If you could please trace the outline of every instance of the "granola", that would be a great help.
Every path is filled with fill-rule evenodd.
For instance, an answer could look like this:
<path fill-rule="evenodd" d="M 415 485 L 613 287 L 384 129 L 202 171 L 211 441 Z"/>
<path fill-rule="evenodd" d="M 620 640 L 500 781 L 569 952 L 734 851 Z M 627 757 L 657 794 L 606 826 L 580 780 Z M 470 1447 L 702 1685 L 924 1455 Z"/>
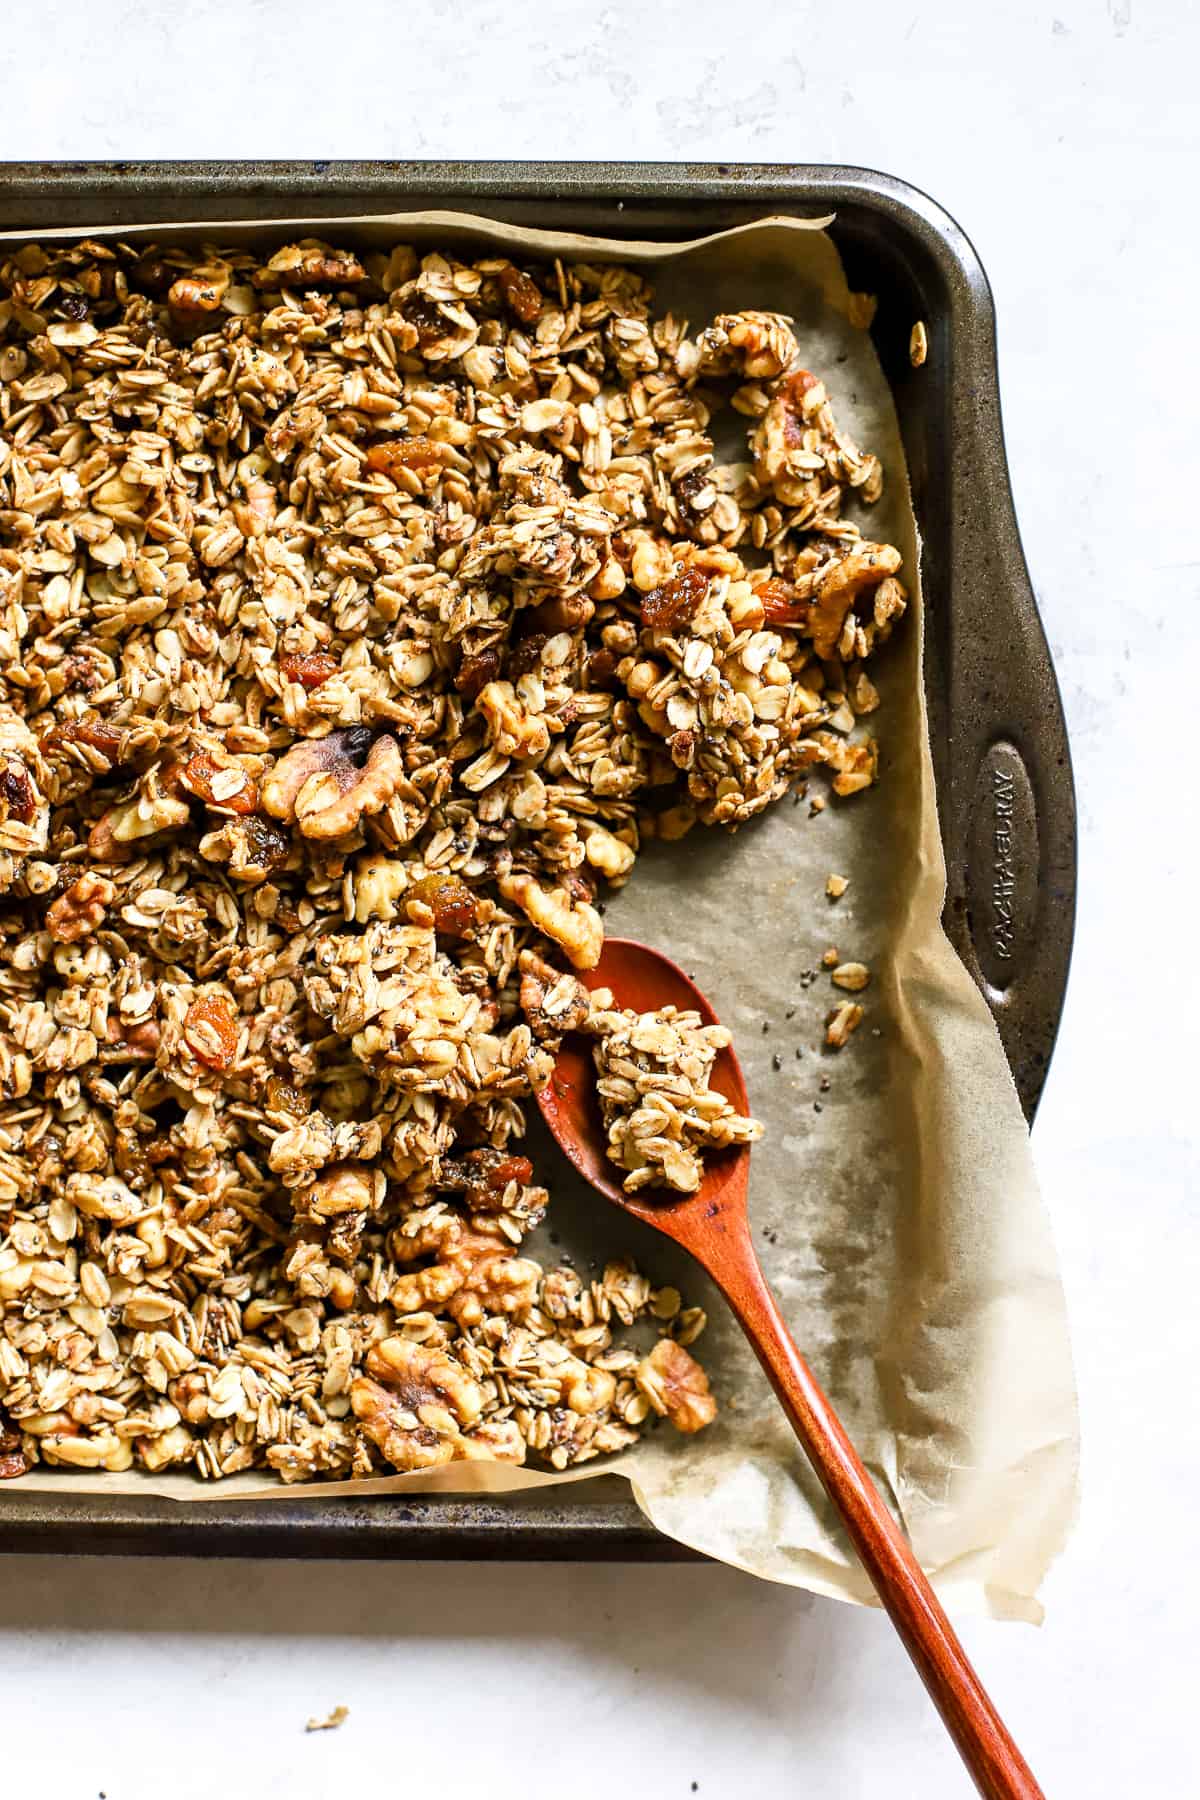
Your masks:
<path fill-rule="evenodd" d="M 610 1159 L 626 1173 L 622 1188 L 631 1194 L 645 1187 L 665 1187 L 688 1193 L 696 1192 L 703 1176 L 703 1152 L 756 1142 L 764 1130 L 759 1122 L 738 1113 L 731 1103 L 709 1085 L 717 1054 L 731 1043 L 731 1032 L 720 1024 L 705 1025 L 697 1012 L 667 1007 L 645 1014 L 614 1006 L 611 991 L 599 988 L 591 994 L 591 1009 L 581 1028 L 592 1037 L 597 1085 Z"/>
<path fill-rule="evenodd" d="M 697 1430 L 716 1407 L 687 1350 L 705 1319 L 622 1262 L 592 1280 L 520 1253 L 548 1200 L 518 1145 L 527 1100 L 589 1008 L 573 970 L 594 967 L 604 938 L 598 893 L 626 881 L 647 838 L 681 839 L 697 823 L 738 826 L 819 767 L 845 795 L 875 779 L 875 746 L 856 723 L 878 700 L 863 667 L 906 605 L 894 549 L 866 541 L 841 509 L 849 489 L 869 505 L 882 483 L 878 460 L 848 441 L 786 318 L 757 312 L 725 315 L 691 335 L 631 269 L 353 252 L 308 240 L 274 252 L 94 244 L 16 251 L 0 267 L 0 1477 L 37 1466 L 349 1477 L 476 1456 L 566 1466 L 631 1444 L 652 1415 Z M 721 462 L 708 427 L 725 404 L 747 419 L 747 459 Z M 620 1333 L 640 1323 L 663 1339 L 649 1356 Z"/>

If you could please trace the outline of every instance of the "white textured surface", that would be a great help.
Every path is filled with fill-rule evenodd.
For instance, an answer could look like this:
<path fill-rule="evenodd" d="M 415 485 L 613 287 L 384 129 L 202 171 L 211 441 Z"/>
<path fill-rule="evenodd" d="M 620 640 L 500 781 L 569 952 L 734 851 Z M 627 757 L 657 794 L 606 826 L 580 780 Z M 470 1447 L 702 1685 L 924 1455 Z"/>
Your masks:
<path fill-rule="evenodd" d="M 1084 1506 L 1077 1535 L 1047 1585 L 1044 1629 L 967 1625 L 962 1633 L 1051 1796 L 1182 1795 L 1194 1782 L 1197 1418 L 1197 977 L 1172 963 L 1193 950 L 1197 812 L 1191 775 L 1200 561 L 1192 535 L 1197 479 L 1195 352 L 1198 13 L 1183 0 L 1017 0 L 988 12 L 948 0 L 738 8 L 711 0 L 539 8 L 465 0 L 279 1 L 65 0 L 7 15 L 3 158 L 343 155 L 822 160 L 881 166 L 926 188 L 964 223 L 996 287 L 1008 442 L 1024 540 L 1056 654 L 1072 732 L 1081 811 L 1081 907 L 1072 995 L 1034 1143 L 1061 1250 L 1078 1356 L 1084 1427 Z M 552 1794 L 702 1795 L 959 1796 L 968 1786 L 883 1619 L 755 1584 L 726 1570 L 100 1563 L 0 1562 L 0 1784 L 5 1792 L 119 1800 L 240 1794 L 324 1796 L 374 1784 L 537 1800 Z M 342 1702 L 351 1712 L 340 1732 L 305 1737 L 304 1720 Z"/>

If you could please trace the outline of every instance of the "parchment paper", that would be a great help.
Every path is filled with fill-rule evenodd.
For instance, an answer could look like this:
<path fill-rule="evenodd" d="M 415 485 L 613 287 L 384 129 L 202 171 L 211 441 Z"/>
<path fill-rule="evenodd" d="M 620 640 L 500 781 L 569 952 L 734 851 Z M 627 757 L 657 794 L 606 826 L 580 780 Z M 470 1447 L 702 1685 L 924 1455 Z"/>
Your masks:
<path fill-rule="evenodd" d="M 656 943 L 695 975 L 735 1034 L 755 1112 L 768 1128 L 752 1159 L 751 1215 L 760 1256 L 794 1332 L 949 1606 L 1037 1621 L 1037 1588 L 1074 1518 L 1077 1457 L 1076 1403 L 1062 1291 L 1017 1096 L 990 1013 L 940 928 L 944 878 L 922 685 L 918 542 L 893 404 L 868 336 L 849 322 L 846 279 L 822 221 L 774 219 L 687 245 L 632 244 L 521 230 L 441 212 L 370 219 L 156 227 L 141 237 L 273 241 L 306 234 L 361 243 L 502 244 L 536 253 L 650 264 L 660 300 L 700 327 L 720 310 L 773 309 L 794 316 L 806 364 L 826 378 L 841 425 L 885 462 L 885 498 L 859 517 L 869 535 L 900 546 L 913 607 L 872 671 L 884 702 L 870 722 L 882 745 L 880 785 L 810 818 L 807 804 L 786 801 L 735 835 L 696 831 L 679 845 L 650 845 L 608 912 L 608 930 Z M 708 1310 L 710 1325 L 697 1347 L 722 1405 L 717 1424 L 693 1439 L 661 1426 L 634 1450 L 559 1477 L 498 1465 L 456 1464 L 428 1474 L 282 1490 L 250 1474 L 211 1487 L 191 1477 L 33 1472 L 19 1486 L 56 1492 L 156 1493 L 182 1500 L 429 1491 L 502 1493 L 613 1472 L 627 1478 L 646 1517 L 675 1539 L 763 1577 L 861 1603 L 874 1600 L 742 1334 L 707 1279 L 672 1245 L 586 1190 L 546 1136 L 532 1107 L 530 1151 L 553 1196 L 548 1221 L 529 1248 L 550 1264 L 565 1252 L 586 1272 L 622 1253 Z M 829 945 L 873 969 L 863 1025 L 840 1056 L 822 1050 L 824 1016 L 838 995 L 823 974 L 807 988 L 800 981 Z M 836 869 L 852 882 L 836 906 L 825 898 L 826 875 Z M 110 231 L 21 233 L 22 239 L 131 234 Z"/>

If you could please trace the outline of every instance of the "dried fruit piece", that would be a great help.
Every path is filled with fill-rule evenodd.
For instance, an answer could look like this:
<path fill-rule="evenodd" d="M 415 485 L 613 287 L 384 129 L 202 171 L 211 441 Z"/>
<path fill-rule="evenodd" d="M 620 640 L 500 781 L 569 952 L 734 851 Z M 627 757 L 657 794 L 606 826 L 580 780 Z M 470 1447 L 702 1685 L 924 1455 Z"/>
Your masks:
<path fill-rule="evenodd" d="M 510 264 L 505 264 L 496 274 L 496 280 L 507 308 L 519 323 L 527 325 L 535 323 L 542 313 L 544 302 L 541 291 L 529 275 Z"/>
<path fill-rule="evenodd" d="M 136 291 L 160 297 L 168 291 L 174 278 L 174 273 L 167 263 L 159 256 L 147 253 L 140 256 L 130 265 L 126 278 L 129 286 Z"/>
<path fill-rule="evenodd" d="M 813 602 L 808 598 L 802 599 L 791 584 L 779 577 L 773 577 L 754 590 L 755 596 L 763 607 L 764 620 L 767 625 L 801 625 L 807 621 Z"/>
<path fill-rule="evenodd" d="M 0 762 L 0 817 L 14 819 L 22 824 L 29 824 L 34 818 L 38 804 L 37 790 L 29 771 L 17 756 L 3 756 Z"/>
<path fill-rule="evenodd" d="M 213 810 L 246 817 L 257 809 L 259 795 L 256 786 L 238 762 L 222 762 L 206 750 L 192 755 L 178 772 L 178 784 Z"/>
<path fill-rule="evenodd" d="M 27 1473 L 30 1465 L 22 1449 L 22 1440 L 19 1433 L 10 1429 L 0 1419 L 0 1481 L 17 1479 Z"/>
<path fill-rule="evenodd" d="M 196 266 L 184 275 L 180 275 L 171 285 L 167 296 L 169 307 L 179 315 L 204 315 L 219 310 L 231 282 L 232 272 L 229 265 L 218 258 L 207 264 Z"/>
<path fill-rule="evenodd" d="M 448 446 L 436 442 L 423 435 L 410 438 L 389 440 L 371 447 L 367 455 L 367 467 L 374 472 L 381 472 L 393 479 L 399 469 L 422 473 L 441 466 L 451 453 Z"/>
<path fill-rule="evenodd" d="M 459 938 L 467 937 L 479 918 L 476 897 L 458 875 L 430 873 L 413 884 L 406 897 L 432 912 L 434 928 L 441 935 Z"/>
<path fill-rule="evenodd" d="M 42 740 L 41 749 L 50 752 L 61 747 L 82 744 L 102 757 L 110 769 L 119 766 L 126 734 L 118 727 L 96 716 L 86 716 L 82 719 L 67 721 L 53 727 Z"/>
<path fill-rule="evenodd" d="M 533 1166 L 529 1158 L 499 1150 L 490 1145 L 469 1151 L 462 1159 L 444 1159 L 441 1168 L 439 1185 L 447 1190 L 463 1192 L 466 1206 L 473 1211 L 495 1211 L 509 1185 L 514 1182 L 522 1188 L 532 1182 Z"/>
<path fill-rule="evenodd" d="M 489 647 L 476 655 L 464 655 L 455 678 L 455 688 L 469 702 L 473 702 L 485 686 L 499 675 L 501 664 L 499 651 Z"/>
<path fill-rule="evenodd" d="M 280 669 L 287 681 L 298 683 L 308 690 L 316 689 L 339 672 L 340 665 L 336 658 L 326 653 L 314 652 L 310 653 L 286 653 L 280 656 Z"/>
<path fill-rule="evenodd" d="M 664 583 L 644 595 L 641 604 L 641 614 L 644 625 L 651 629 L 668 630 L 677 624 L 691 619 L 699 608 L 708 590 L 709 577 L 695 565 L 686 565 Z"/>
<path fill-rule="evenodd" d="M 184 1038 L 198 1060 L 211 1070 L 218 1071 L 227 1069 L 235 1059 L 238 1041 L 238 1028 L 232 1003 L 218 995 L 204 995 L 191 1004 L 185 1016 L 183 1031 Z"/>
<path fill-rule="evenodd" d="M 451 321 L 444 315 L 439 305 L 425 292 L 418 290 L 410 294 L 404 301 L 400 309 L 402 317 L 417 330 L 419 347 L 423 350 L 429 349 L 452 331 Z"/>
<path fill-rule="evenodd" d="M 267 1083 L 266 1110 L 300 1118 L 307 1117 L 311 1110 L 310 1102 L 302 1090 L 278 1076 L 271 1076 Z"/>

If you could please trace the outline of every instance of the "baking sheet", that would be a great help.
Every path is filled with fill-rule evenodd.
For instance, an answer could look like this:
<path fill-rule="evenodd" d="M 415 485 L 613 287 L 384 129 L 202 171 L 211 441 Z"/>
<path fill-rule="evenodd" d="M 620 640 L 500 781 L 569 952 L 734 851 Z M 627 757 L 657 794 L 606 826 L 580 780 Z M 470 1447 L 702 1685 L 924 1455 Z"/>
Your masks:
<path fill-rule="evenodd" d="M 651 264 L 660 300 L 701 326 L 717 311 L 753 306 L 792 314 L 807 363 L 827 380 L 842 428 L 882 456 L 889 481 L 882 502 L 860 515 L 866 531 L 901 547 L 914 606 L 872 671 L 884 702 L 870 722 L 881 742 L 881 783 L 868 794 L 830 803 L 818 818 L 787 801 L 737 834 L 695 832 L 679 846 L 650 846 L 607 913 L 609 931 L 655 942 L 695 974 L 735 1033 L 755 1111 L 768 1129 L 752 1160 L 751 1216 L 762 1260 L 795 1333 L 948 1605 L 1007 1617 L 1038 1618 L 1037 1589 L 1074 1516 L 1077 1452 L 1075 1397 L 1061 1288 L 1016 1093 L 990 1013 L 940 929 L 944 877 L 923 698 L 916 535 L 893 404 L 867 335 L 852 324 L 841 262 L 818 221 L 772 220 L 683 246 L 620 243 L 519 230 L 441 212 L 365 220 L 155 227 L 154 239 L 265 240 L 351 232 L 358 243 L 478 244 Z M 609 1471 L 624 1475 L 654 1525 L 693 1547 L 762 1576 L 860 1602 L 873 1599 L 747 1345 L 712 1286 L 673 1246 L 584 1190 L 534 1118 L 530 1149 L 554 1197 L 547 1227 L 558 1241 L 530 1245 L 548 1263 L 566 1250 L 583 1270 L 622 1252 L 708 1310 L 711 1325 L 697 1347 L 723 1407 L 716 1426 L 693 1440 L 662 1427 L 625 1456 L 558 1477 L 476 1463 L 365 1483 L 319 1484 L 320 1493 L 507 1491 Z M 837 995 L 825 976 L 803 985 L 828 944 L 874 970 L 864 1025 L 839 1057 L 821 1050 L 824 1016 Z M 138 1491 L 196 1500 L 214 1491 L 191 1478 L 36 1472 L 19 1484 L 57 1493 Z M 219 1484 L 228 1499 L 280 1494 L 251 1474 Z M 823 893 L 829 870 L 850 876 L 850 891 L 834 906 Z"/>

